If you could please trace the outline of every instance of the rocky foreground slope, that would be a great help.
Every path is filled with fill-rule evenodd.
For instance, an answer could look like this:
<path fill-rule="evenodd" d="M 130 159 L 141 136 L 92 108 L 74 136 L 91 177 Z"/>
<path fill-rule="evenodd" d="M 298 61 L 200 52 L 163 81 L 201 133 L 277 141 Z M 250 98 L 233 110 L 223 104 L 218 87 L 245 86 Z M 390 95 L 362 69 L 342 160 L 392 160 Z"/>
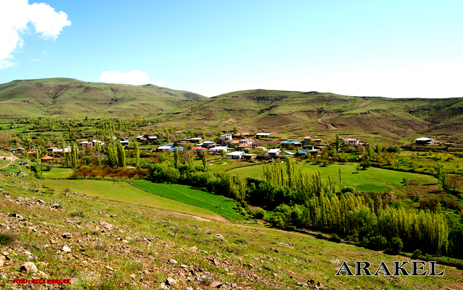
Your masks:
<path fill-rule="evenodd" d="M 51 279 L 69 280 L 69 284 L 53 284 L 35 285 L 33 289 L 61 287 L 73 289 L 299 289 L 380 289 L 405 289 L 419 287 L 426 289 L 460 289 L 463 284 L 463 271 L 439 265 L 446 273 L 444 277 L 335 277 L 342 261 L 347 261 L 351 265 L 358 259 L 366 260 L 377 266 L 383 260 L 389 263 L 396 259 L 409 260 L 347 245 L 333 243 L 298 233 L 284 232 L 265 228 L 261 226 L 204 221 L 177 215 L 173 212 L 88 197 L 82 193 L 73 192 L 72 187 L 62 193 L 43 186 L 33 180 L 24 180 L 0 175 L 1 192 L 0 197 L 0 289 L 18 289 L 27 285 L 13 284 L 14 279 L 41 279 L 45 282 Z"/>

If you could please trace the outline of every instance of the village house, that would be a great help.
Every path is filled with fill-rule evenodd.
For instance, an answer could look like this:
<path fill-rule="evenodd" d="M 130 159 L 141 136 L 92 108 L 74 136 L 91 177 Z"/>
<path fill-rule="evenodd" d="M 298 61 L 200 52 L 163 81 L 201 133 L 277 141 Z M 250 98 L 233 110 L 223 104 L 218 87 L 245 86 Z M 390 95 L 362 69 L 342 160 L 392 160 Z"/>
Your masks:
<path fill-rule="evenodd" d="M 236 151 L 228 153 L 224 156 L 226 156 L 226 158 L 235 159 L 241 159 L 241 157 L 246 153 L 243 151 Z"/>
<path fill-rule="evenodd" d="M 420 138 L 415 139 L 415 143 L 418 145 L 429 145 L 433 140 L 432 138 L 422 137 Z"/>
<path fill-rule="evenodd" d="M 251 139 L 241 139 L 243 140 L 239 140 L 239 144 L 251 144 L 255 142 Z"/>
<path fill-rule="evenodd" d="M 309 136 L 305 136 L 307 137 L 304 137 L 302 142 L 304 143 L 311 142 L 312 142 L 312 138 Z"/>
<path fill-rule="evenodd" d="M 342 140 L 345 142 L 343 143 L 351 146 L 357 146 L 359 143 L 359 139 L 353 138 L 349 138 Z"/>
<path fill-rule="evenodd" d="M 219 153 L 223 152 L 221 151 L 227 152 L 228 148 L 227 146 L 217 146 L 213 148 L 211 148 L 210 147 L 209 152 L 214 154 Z"/>
<path fill-rule="evenodd" d="M 220 140 L 232 140 L 232 134 L 223 134 L 221 135 L 220 136 Z"/>
<path fill-rule="evenodd" d="M 273 158 L 273 157 L 277 157 L 280 154 L 281 150 L 277 148 L 273 149 L 270 149 L 265 155 L 269 156 Z"/>

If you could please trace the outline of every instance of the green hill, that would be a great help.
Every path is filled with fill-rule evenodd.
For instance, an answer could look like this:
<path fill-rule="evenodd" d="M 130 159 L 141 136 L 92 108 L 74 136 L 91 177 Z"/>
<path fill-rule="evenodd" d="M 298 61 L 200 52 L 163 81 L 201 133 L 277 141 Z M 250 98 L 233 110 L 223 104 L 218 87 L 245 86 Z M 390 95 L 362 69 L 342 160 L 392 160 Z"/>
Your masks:
<path fill-rule="evenodd" d="M 0 86 L 1 118 L 19 117 L 60 116 L 73 118 L 86 116 L 97 117 L 122 117 L 143 116 L 161 119 L 165 122 L 159 124 L 160 128 L 172 125 L 185 129 L 216 131 L 221 128 L 230 130 L 234 125 L 241 131 L 270 131 L 288 137 L 306 135 L 317 136 L 323 139 L 332 138 L 335 134 L 360 138 L 362 141 L 375 142 L 380 140 L 397 141 L 422 136 L 438 135 L 455 140 L 463 138 L 463 98 L 431 99 L 399 99 L 376 97 L 357 97 L 328 93 L 267 90 L 250 90 L 233 92 L 209 98 L 190 92 L 175 90 L 149 85 L 140 86 L 102 83 L 91 83 L 70 79 L 49 79 L 14 81 Z"/>
<path fill-rule="evenodd" d="M 32 117 L 51 116 L 80 117 L 86 115 L 102 117 L 107 116 L 125 116 L 148 115 L 158 112 L 175 110 L 183 102 L 201 100 L 203 96 L 185 91 L 173 90 L 152 85 L 135 86 L 129 85 L 98 83 L 90 83 L 72 79 L 56 78 L 52 79 L 28 80 L 17 80 L 0 86 L 1 116 L 6 117 L 28 116 Z"/>

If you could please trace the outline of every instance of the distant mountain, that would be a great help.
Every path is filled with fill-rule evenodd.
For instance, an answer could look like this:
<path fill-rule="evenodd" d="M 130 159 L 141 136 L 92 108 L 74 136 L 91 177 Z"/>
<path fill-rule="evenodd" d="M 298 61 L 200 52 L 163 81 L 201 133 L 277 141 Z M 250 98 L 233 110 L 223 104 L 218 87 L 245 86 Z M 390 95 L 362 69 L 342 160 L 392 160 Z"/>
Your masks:
<path fill-rule="evenodd" d="M 19 80 L 0 85 L 0 116 L 28 116 L 32 117 L 45 116 L 64 116 L 75 117 L 87 115 L 98 116 L 122 116 L 149 115 L 157 112 L 170 111 L 174 110 L 184 102 L 200 100 L 206 98 L 198 94 L 160 87 L 153 85 L 144 85 L 140 86 L 116 84 L 96 83 L 85 82 L 73 79 L 53 78 L 54 79 Z"/>
<path fill-rule="evenodd" d="M 376 139 L 401 140 L 418 136 L 438 135 L 453 138 L 463 138 L 463 98 L 431 99 L 399 99 L 376 97 L 357 97 L 328 93 L 267 90 L 250 90 L 233 92 L 209 98 L 194 93 L 147 85 L 141 86 L 84 82 L 72 79 L 57 79 L 49 79 L 14 81 L 0 86 L 0 117 L 25 116 L 35 117 L 44 116 L 82 117 L 86 115 L 94 117 L 119 117 L 140 116 L 161 117 L 166 122 L 158 125 L 163 126 L 175 125 L 185 129 L 208 130 L 231 129 L 235 126 L 241 131 L 258 131 L 277 132 L 286 136 L 309 135 L 331 137 L 335 135 L 359 137 L 363 140 L 375 141 Z"/>

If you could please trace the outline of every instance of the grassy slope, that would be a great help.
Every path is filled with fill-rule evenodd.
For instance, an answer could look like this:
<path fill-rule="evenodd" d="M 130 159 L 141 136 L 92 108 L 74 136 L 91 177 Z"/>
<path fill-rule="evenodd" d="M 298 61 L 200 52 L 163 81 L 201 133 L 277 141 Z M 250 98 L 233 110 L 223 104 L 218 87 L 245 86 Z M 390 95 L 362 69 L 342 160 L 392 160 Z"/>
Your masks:
<path fill-rule="evenodd" d="M 241 221 L 245 218 L 239 214 L 233 209 L 235 205 L 234 201 L 223 196 L 215 195 L 205 192 L 187 187 L 187 186 L 175 184 L 158 184 L 147 181 L 133 181 L 134 185 L 137 187 L 150 192 L 156 195 L 171 199 L 190 205 L 206 209 L 212 212 L 214 212 L 230 220 Z"/>
<path fill-rule="evenodd" d="M 405 177 L 408 181 L 415 180 L 420 180 L 420 183 L 432 184 L 436 184 L 437 182 L 436 178 L 426 175 L 389 170 L 372 167 L 364 171 L 362 170 L 357 173 L 356 168 L 357 164 L 335 164 L 324 167 L 318 165 L 298 164 L 294 168 L 301 170 L 315 172 L 319 170 L 324 180 L 329 176 L 339 187 L 339 175 L 338 171 L 341 167 L 342 175 L 342 181 L 344 185 L 356 188 L 361 191 L 383 191 L 396 190 L 403 187 L 402 181 Z M 229 173 L 263 178 L 263 165 L 257 165 L 231 169 Z"/>
<path fill-rule="evenodd" d="M 61 187 L 56 188 L 54 195 L 27 190 L 38 186 L 34 181 L 20 180 L 0 176 L 2 188 L 10 194 L 11 199 L 0 194 L 0 218 L 9 224 L 12 230 L 1 229 L 7 233 L 14 231 L 16 241 L 8 245 L 1 246 L 1 251 L 8 251 L 12 260 L 1 270 L 0 287 L 10 288 L 12 278 L 72 278 L 73 289 L 157 289 L 169 276 L 176 280 L 178 289 L 189 287 L 204 289 L 214 280 L 227 284 L 221 288 L 228 289 L 232 282 L 245 289 L 295 289 L 296 282 L 305 282 L 312 279 L 323 284 L 325 289 L 352 289 L 357 287 L 368 289 L 460 289 L 463 271 L 440 265 L 436 268 L 446 270 L 444 277 L 335 277 L 340 261 L 347 261 L 350 266 L 356 260 L 370 261 L 375 269 L 382 260 L 389 266 L 394 261 L 410 261 L 407 257 L 391 256 L 369 250 L 331 242 L 296 233 L 271 230 L 257 226 L 253 228 L 240 225 L 198 221 L 173 216 L 166 211 L 157 211 L 142 205 L 134 207 L 129 201 L 114 201 L 110 199 L 86 199 L 71 194 L 65 197 Z M 28 250 L 39 258 L 35 263 L 41 272 L 35 276 L 17 271 L 18 267 L 27 260 L 22 249 Z M 67 183 L 71 190 L 91 196 L 95 194 L 109 194 L 78 184 L 86 182 Z M 5 214 L 11 212 L 20 214 L 28 220 L 28 226 Z M 100 219 L 116 226 L 123 231 L 103 229 L 99 224 Z M 16 202 L 17 197 L 39 198 L 45 201 L 45 205 L 38 205 L 31 199 Z M 67 241 L 59 236 L 64 232 L 71 232 L 73 237 Z M 59 251 L 65 244 L 72 249 L 71 254 L 66 254 Z M 63 208 L 55 210 L 50 207 L 54 203 L 59 203 Z M 215 238 L 215 234 L 222 234 L 228 242 Z M 168 259 L 175 259 L 179 264 L 170 264 Z M 193 245 L 202 251 L 189 250 Z M 119 195 L 114 189 L 110 194 Z M 29 230 L 33 227 L 37 228 L 36 232 Z M 190 277 L 192 282 L 187 282 L 186 277 Z M 186 265 L 186 270 L 182 269 L 181 264 Z M 196 277 L 190 273 L 200 273 Z"/>
<path fill-rule="evenodd" d="M 14 81 L 0 86 L 0 100 L 3 116 L 27 116 L 31 117 L 46 116 L 60 116 L 81 117 L 85 115 L 98 116 L 123 116 L 146 115 L 164 111 L 173 111 L 185 101 L 205 98 L 197 94 L 159 87 L 152 85 L 139 86 L 101 83 L 89 83 L 71 79 L 43 79 L 39 80 L 30 80 Z"/>
<path fill-rule="evenodd" d="M 102 180 L 42 180 L 41 183 L 48 186 L 63 192 L 66 188 L 79 193 L 84 193 L 88 196 L 97 198 L 103 200 L 110 200 L 123 202 L 138 205 L 142 205 L 158 209 L 168 209 L 207 218 L 216 218 L 214 213 L 205 209 L 188 205 L 174 200 L 161 197 L 144 191 L 124 182 L 114 182 Z"/>
<path fill-rule="evenodd" d="M 99 117 L 146 116 L 162 118 L 165 122 L 162 127 L 172 125 L 180 126 L 184 129 L 209 130 L 215 131 L 219 128 L 230 129 L 236 125 L 240 131 L 264 131 L 277 132 L 285 135 L 306 135 L 317 136 L 323 139 L 332 139 L 336 133 L 346 137 L 358 137 L 367 142 L 396 142 L 413 139 L 418 136 L 440 134 L 463 139 L 463 98 L 439 99 L 392 99 L 376 97 L 354 97 L 328 93 L 267 90 L 253 90 L 233 92 L 210 98 L 204 98 L 196 94 L 152 86 L 138 86 L 83 82 L 69 79 L 45 79 L 41 80 L 17 81 L 0 85 L 0 102 L 2 106 L 2 116 L 55 116 L 82 117 L 86 115 Z"/>

